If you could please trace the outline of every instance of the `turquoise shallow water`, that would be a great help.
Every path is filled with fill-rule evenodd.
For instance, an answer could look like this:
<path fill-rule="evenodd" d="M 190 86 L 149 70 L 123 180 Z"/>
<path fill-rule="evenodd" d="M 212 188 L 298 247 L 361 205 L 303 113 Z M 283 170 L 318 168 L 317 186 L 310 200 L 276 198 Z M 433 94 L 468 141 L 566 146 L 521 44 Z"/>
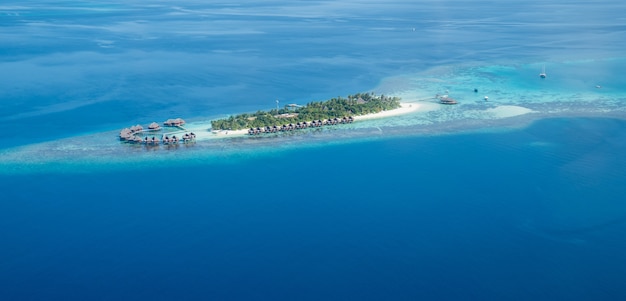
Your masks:
<path fill-rule="evenodd" d="M 559 71 L 550 72 L 547 79 L 539 78 L 537 70 L 541 70 L 541 64 L 450 67 L 430 70 L 417 74 L 396 76 L 384 79 L 374 90 L 398 96 L 422 108 L 416 112 L 386 118 L 362 121 L 351 125 L 264 137 L 243 137 L 201 140 L 192 145 L 185 145 L 174 148 L 162 146 L 156 148 L 123 144 L 116 139 L 117 131 L 110 131 L 85 135 L 4 150 L 1 162 L 7 166 L 5 172 L 15 172 L 62 167 L 64 163 L 70 163 L 69 170 L 79 166 L 126 165 L 135 161 L 140 162 L 152 161 L 157 164 L 172 160 L 179 162 L 186 160 L 214 160 L 237 153 L 241 156 L 257 156 L 262 153 L 297 147 L 314 147 L 327 144 L 389 137 L 423 135 L 436 135 L 454 132 L 505 130 L 526 126 L 535 120 L 551 117 L 582 116 L 592 116 L 623 117 L 626 106 L 626 84 L 621 77 L 615 77 L 615 70 L 626 66 L 626 59 L 607 59 L 554 63 L 548 65 Z M 189 127 L 197 129 L 201 132 L 210 132 L 210 120 L 205 116 L 195 116 L 190 120 Z M 460 105 L 450 106 L 440 105 L 435 98 L 436 94 L 443 95 L 447 94 L 459 101 Z M 592 70 L 592 72 L 580 72 L 576 70 Z"/>
<path fill-rule="evenodd" d="M 0 295 L 3 300 L 591 300 L 621 300 L 626 293 L 622 284 L 626 269 L 624 251 L 626 162 L 625 61 L 626 22 L 623 1 L 552 3 L 535 0 L 495 5 L 490 1 L 284 2 L 242 1 L 235 3 L 130 1 L 107 4 L 40 0 L 0 4 L 0 108 Z M 282 103 L 303 103 L 366 91 L 398 96 L 425 109 L 410 114 L 288 135 L 211 139 L 175 148 L 122 145 L 116 138 L 121 128 L 179 116 L 207 131 L 210 119 L 273 107 L 277 98 Z M 432 97 L 446 93 L 460 102 L 456 106 L 441 106 Z M 538 75 L 544 65 L 548 76 L 541 80 Z"/>

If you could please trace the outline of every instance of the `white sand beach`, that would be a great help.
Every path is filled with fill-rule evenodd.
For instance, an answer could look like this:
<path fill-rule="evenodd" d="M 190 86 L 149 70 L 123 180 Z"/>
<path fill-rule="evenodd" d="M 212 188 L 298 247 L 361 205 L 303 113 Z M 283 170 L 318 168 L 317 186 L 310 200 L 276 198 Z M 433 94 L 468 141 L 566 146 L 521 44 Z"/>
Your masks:
<path fill-rule="evenodd" d="M 216 136 L 223 136 L 225 137 L 230 136 L 245 135 L 248 133 L 248 129 L 242 129 L 240 130 L 212 130 L 210 133 L 211 135 Z"/>
<path fill-rule="evenodd" d="M 402 102 L 404 103 L 400 103 L 400 107 L 392 110 L 384 111 L 377 113 L 362 115 L 358 116 L 354 116 L 355 121 L 372 119 L 389 117 L 406 114 L 417 111 L 421 108 L 423 108 L 423 104 L 413 103 L 408 103 Z"/>
<path fill-rule="evenodd" d="M 196 135 L 196 140 L 203 140 L 219 138 L 226 138 L 231 137 L 244 136 L 248 134 L 248 129 L 234 130 L 211 130 L 207 127 L 207 123 L 197 124 L 190 123 L 184 126 L 190 132 L 194 132 Z M 355 122 L 372 119 L 384 118 L 406 114 L 420 110 L 429 110 L 433 109 L 424 104 L 403 102 L 401 103 L 399 108 L 382 112 L 357 116 L 354 116 Z"/>

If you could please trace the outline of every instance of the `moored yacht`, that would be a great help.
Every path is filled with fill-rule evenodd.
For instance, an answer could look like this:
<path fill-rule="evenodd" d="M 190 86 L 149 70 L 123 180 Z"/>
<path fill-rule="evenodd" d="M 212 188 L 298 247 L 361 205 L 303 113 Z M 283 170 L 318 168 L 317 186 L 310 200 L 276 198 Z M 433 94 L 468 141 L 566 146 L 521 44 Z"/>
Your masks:
<path fill-rule="evenodd" d="M 545 71 L 545 65 L 543 65 L 542 68 L 542 70 L 540 74 L 539 75 L 540 78 L 546 78 L 547 76 L 547 75 Z"/>

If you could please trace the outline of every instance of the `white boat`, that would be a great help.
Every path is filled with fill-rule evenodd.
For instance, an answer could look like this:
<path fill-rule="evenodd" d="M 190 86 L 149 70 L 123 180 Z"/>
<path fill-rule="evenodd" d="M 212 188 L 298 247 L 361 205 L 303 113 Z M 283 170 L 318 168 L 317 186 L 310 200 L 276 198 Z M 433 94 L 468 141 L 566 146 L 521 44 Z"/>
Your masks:
<path fill-rule="evenodd" d="M 547 76 L 546 72 L 545 71 L 545 65 L 543 65 L 542 68 L 542 70 L 540 74 L 538 75 L 542 78 L 546 78 Z"/>

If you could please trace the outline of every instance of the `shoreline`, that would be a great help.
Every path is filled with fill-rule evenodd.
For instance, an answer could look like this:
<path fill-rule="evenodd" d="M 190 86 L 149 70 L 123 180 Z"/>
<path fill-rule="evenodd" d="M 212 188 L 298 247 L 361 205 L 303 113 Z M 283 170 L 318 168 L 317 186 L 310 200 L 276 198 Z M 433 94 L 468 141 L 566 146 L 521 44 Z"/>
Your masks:
<path fill-rule="evenodd" d="M 417 111 L 424 107 L 423 104 L 412 102 L 401 102 L 400 107 L 392 110 L 382 111 L 377 113 L 355 116 L 353 117 L 355 121 L 374 119 L 391 117 L 395 116 L 402 115 Z"/>
<path fill-rule="evenodd" d="M 392 110 L 383 111 L 376 113 L 354 116 L 353 117 L 355 122 L 360 121 L 374 119 L 391 117 L 411 113 L 417 111 L 421 108 L 423 108 L 423 105 L 413 102 L 401 102 L 400 107 Z M 196 140 L 201 140 L 213 138 L 223 138 L 237 136 L 248 136 L 248 129 L 232 130 L 211 130 L 209 131 L 201 132 L 201 134 L 196 133 Z M 205 134 L 208 133 L 209 135 Z"/>

